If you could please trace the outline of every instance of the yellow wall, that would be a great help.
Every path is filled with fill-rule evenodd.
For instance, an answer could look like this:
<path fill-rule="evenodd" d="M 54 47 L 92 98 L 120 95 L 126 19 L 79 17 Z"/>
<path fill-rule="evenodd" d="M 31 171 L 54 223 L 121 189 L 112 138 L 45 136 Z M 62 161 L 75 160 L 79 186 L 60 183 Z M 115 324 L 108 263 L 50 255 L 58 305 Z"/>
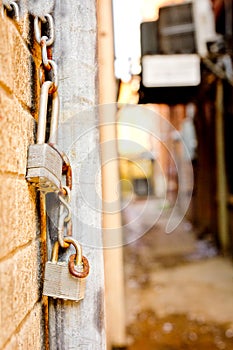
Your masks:
<path fill-rule="evenodd" d="M 35 95 L 38 90 L 38 83 L 34 76 L 36 69 L 35 60 L 29 48 L 30 39 L 29 32 L 29 21 L 26 15 L 18 24 L 5 16 L 0 21 L 0 142 L 0 170 L 0 212 L 1 222 L 0 245 L 0 299 L 1 303 L 0 348 L 4 350 L 11 350 L 20 349 L 25 350 L 46 348 L 42 343 L 43 334 L 42 327 L 42 305 L 39 287 L 41 252 L 43 245 L 40 236 L 40 230 L 37 204 L 39 199 L 34 188 L 25 181 L 27 158 L 27 151 L 29 144 L 33 142 L 33 138 L 35 125 L 34 114 L 37 99 Z"/>

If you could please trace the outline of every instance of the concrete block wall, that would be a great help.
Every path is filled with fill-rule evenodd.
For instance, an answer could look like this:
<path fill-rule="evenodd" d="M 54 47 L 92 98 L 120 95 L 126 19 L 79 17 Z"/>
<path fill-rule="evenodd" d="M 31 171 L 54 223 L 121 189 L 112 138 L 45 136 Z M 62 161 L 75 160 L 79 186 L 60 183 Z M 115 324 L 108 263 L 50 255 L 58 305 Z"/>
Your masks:
<path fill-rule="evenodd" d="M 0 150 L 0 216 L 1 220 L 0 245 L 0 349 L 5 350 L 26 349 L 45 349 L 44 342 L 42 308 L 44 307 L 41 296 L 41 266 L 43 242 L 41 238 L 40 227 L 39 193 L 25 180 L 28 145 L 34 141 L 35 127 L 35 121 L 37 117 L 38 95 L 38 81 L 36 73 L 39 62 L 39 53 L 33 44 L 33 26 L 29 16 L 25 15 L 18 24 L 6 16 L 0 17 Z"/>

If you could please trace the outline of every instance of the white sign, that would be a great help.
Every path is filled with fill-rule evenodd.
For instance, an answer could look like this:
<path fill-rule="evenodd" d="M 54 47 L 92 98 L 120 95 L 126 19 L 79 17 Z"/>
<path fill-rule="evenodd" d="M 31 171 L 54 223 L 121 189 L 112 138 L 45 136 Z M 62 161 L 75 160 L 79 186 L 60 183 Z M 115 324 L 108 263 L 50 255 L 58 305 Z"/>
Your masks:
<path fill-rule="evenodd" d="M 191 86 L 195 86 L 199 85 L 201 80 L 200 63 L 200 59 L 198 55 L 194 54 L 176 54 L 174 55 L 149 55 L 143 56 L 142 61 L 142 82 L 145 87 L 168 87 Z"/>

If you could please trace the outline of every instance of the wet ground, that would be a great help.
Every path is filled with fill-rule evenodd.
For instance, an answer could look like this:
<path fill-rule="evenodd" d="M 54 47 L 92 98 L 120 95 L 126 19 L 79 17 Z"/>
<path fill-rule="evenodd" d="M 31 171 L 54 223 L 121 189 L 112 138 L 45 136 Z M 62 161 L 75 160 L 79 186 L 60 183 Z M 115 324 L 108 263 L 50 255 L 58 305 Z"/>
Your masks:
<path fill-rule="evenodd" d="M 136 231 L 141 237 L 124 247 L 126 293 L 127 329 L 128 350 L 135 350 L 139 349 L 148 350 L 169 350 L 182 349 L 213 350 L 217 349 L 233 350 L 233 265 L 230 259 L 220 256 L 210 240 L 196 240 L 197 235 L 190 223 L 185 220 L 176 228 L 174 232 L 168 235 L 164 233 L 166 224 L 171 211 L 168 205 L 163 211 L 161 217 L 157 222 L 153 221 L 153 215 L 160 211 L 162 205 L 156 200 L 150 200 L 150 204 L 140 219 L 140 224 L 135 220 L 134 215 L 139 215 L 144 204 L 142 200 L 131 203 L 124 212 L 124 223 L 131 223 L 127 227 L 127 234 L 132 236 L 132 241 Z M 142 228 L 146 233 L 142 234 Z"/>
<path fill-rule="evenodd" d="M 212 350 L 218 349 L 233 350 L 233 329 L 227 324 L 221 325 L 200 320 L 195 320 L 189 319 L 187 315 L 170 315 L 169 317 L 159 318 L 156 315 L 152 310 L 144 310 L 139 313 L 136 320 L 128 328 L 128 340 L 131 345 L 127 348 L 130 350 L 153 350 L 171 350 L 180 349 L 187 350 L 191 349 Z"/>

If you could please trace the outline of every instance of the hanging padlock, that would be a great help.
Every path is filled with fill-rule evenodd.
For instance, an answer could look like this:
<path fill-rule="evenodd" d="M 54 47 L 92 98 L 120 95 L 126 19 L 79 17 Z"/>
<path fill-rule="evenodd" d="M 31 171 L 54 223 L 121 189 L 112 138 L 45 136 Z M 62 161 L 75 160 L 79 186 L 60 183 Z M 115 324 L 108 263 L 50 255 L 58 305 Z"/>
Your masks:
<path fill-rule="evenodd" d="M 52 253 L 52 261 L 48 261 L 45 266 L 45 275 L 44 280 L 43 295 L 61 299 L 68 300 L 78 301 L 83 299 L 85 294 L 85 278 L 89 272 L 89 267 L 88 260 L 82 256 L 82 248 L 78 241 L 70 237 L 65 237 L 64 240 L 65 242 L 73 245 L 76 250 L 76 254 L 70 256 L 69 263 L 63 262 L 59 262 L 58 259 L 59 248 L 60 246 L 58 240 L 54 245 Z"/>
<path fill-rule="evenodd" d="M 45 193 L 52 192 L 62 189 L 61 188 L 62 170 L 63 160 L 57 149 L 52 146 L 52 144 L 56 144 L 57 140 L 57 133 L 59 113 L 59 100 L 58 93 L 54 92 L 52 95 L 52 107 L 50 131 L 48 143 L 45 143 L 46 128 L 47 120 L 47 108 L 49 91 L 53 86 L 53 82 L 47 81 L 43 83 L 41 88 L 40 105 L 37 134 L 37 143 L 29 146 L 28 155 L 27 172 L 26 179 L 37 187 L 41 191 Z"/>

